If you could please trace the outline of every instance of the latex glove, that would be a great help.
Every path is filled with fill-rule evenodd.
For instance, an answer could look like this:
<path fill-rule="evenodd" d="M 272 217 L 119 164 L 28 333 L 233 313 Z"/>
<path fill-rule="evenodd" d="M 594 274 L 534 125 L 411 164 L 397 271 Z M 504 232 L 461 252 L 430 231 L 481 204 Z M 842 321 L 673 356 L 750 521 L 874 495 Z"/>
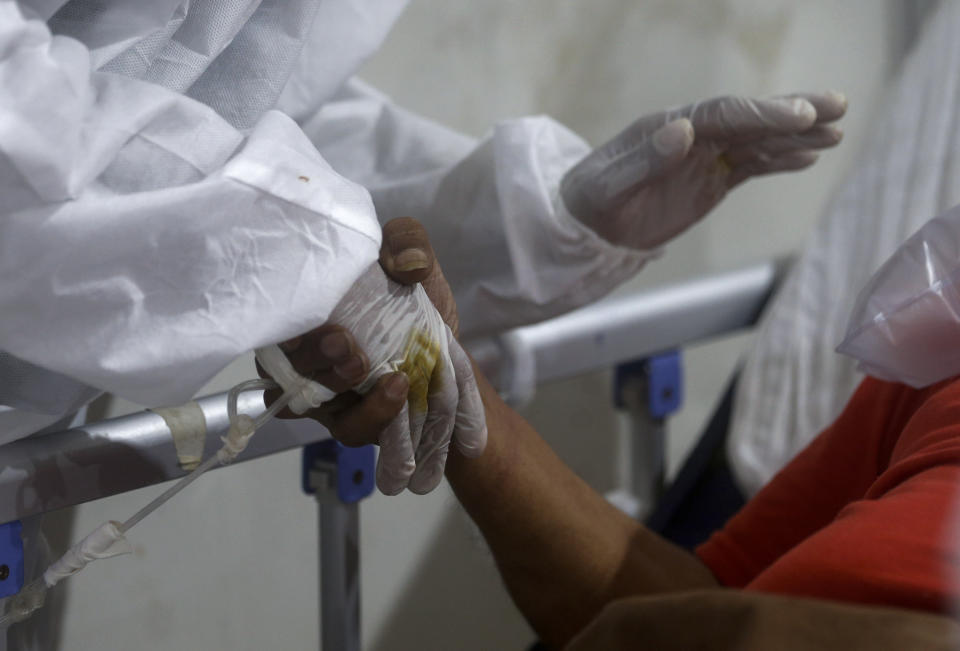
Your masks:
<path fill-rule="evenodd" d="M 642 117 L 569 170 L 561 182 L 561 197 L 571 215 L 614 244 L 640 249 L 653 249 L 697 222 L 724 197 L 729 190 L 752 176 L 805 168 L 817 160 L 816 150 L 837 144 L 843 136 L 840 130 L 827 124 L 845 114 L 846 98 L 838 93 L 800 95 L 760 100 L 741 97 L 722 97 Z"/>
<path fill-rule="evenodd" d="M 380 383 L 381 378 L 400 372 L 407 378 L 407 400 L 399 414 L 382 429 L 378 439 L 380 449 L 376 477 L 378 488 L 387 495 L 399 494 L 406 488 L 421 494 L 433 490 L 441 481 L 450 443 L 454 443 L 464 456 L 477 457 L 483 450 L 487 439 L 483 407 L 469 360 L 419 284 L 403 285 L 389 279 L 376 262 L 360 278 L 334 309 L 325 326 L 300 338 L 293 351 L 289 341 L 285 346 L 292 365 L 301 375 L 308 367 L 312 376 L 334 391 L 345 390 L 344 382 L 360 378 L 368 368 L 365 378 L 353 387 L 354 393 L 365 394 Z M 314 394 L 324 399 L 331 394 L 313 382 Z M 326 423 L 321 409 L 317 414 L 307 413 Z M 321 407 L 319 399 L 307 407 Z"/>

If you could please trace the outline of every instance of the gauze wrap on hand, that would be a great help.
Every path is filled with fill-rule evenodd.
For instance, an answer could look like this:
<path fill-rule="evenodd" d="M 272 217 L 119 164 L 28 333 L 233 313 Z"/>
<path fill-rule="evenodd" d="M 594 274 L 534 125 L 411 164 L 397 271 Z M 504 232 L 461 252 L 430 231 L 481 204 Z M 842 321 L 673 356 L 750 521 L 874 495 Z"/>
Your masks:
<path fill-rule="evenodd" d="M 402 285 L 389 280 L 378 264 L 373 264 L 358 280 L 333 310 L 327 323 L 340 325 L 350 332 L 369 360 L 370 370 L 366 380 L 353 389 L 362 394 L 370 390 L 383 375 L 399 371 L 405 373 L 409 380 L 408 400 L 400 414 L 381 434 L 377 476 L 377 486 L 385 494 L 396 494 L 407 488 L 416 493 L 425 493 L 434 489 L 441 481 L 450 443 L 454 442 L 465 456 L 476 457 L 484 450 L 487 432 L 482 404 L 469 359 L 435 309 L 421 285 Z M 331 392 L 317 383 L 309 380 L 298 404 L 300 413 L 329 399 Z M 265 367 L 286 390 L 295 381 L 305 381 L 286 372 L 274 376 L 275 359 Z M 257 350 L 258 358 L 266 360 L 267 350 Z"/>
<path fill-rule="evenodd" d="M 858 369 L 880 379 L 904 383 L 915 388 L 921 388 L 960 374 L 960 242 L 960 205 L 928 222 L 906 241 L 877 271 L 862 290 L 852 312 L 846 336 L 836 350 L 859 360 Z"/>
<path fill-rule="evenodd" d="M 377 477 L 378 488 L 386 494 L 396 494 L 407 488 L 416 493 L 425 493 L 434 489 L 441 481 L 451 439 L 466 456 L 478 456 L 485 446 L 486 428 L 482 404 L 469 361 L 432 304 L 421 285 L 403 285 L 392 282 L 375 263 L 354 285 L 330 316 L 329 322 L 346 327 L 368 358 L 371 367 L 368 377 L 356 390 L 363 393 L 369 390 L 382 375 L 403 371 L 409 379 L 408 401 L 403 410 L 381 435 Z"/>

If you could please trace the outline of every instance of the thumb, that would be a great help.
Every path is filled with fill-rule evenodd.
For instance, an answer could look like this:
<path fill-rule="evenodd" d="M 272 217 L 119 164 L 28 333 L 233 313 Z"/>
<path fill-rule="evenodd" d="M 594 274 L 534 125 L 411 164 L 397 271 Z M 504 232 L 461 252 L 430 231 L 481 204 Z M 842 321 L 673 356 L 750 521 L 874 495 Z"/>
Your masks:
<path fill-rule="evenodd" d="M 409 217 L 403 217 L 389 221 L 383 228 L 383 235 L 380 253 L 380 264 L 387 275 L 396 282 L 407 285 L 423 281 L 431 275 L 432 269 L 436 267 L 434 254 L 426 230 L 417 220 Z"/>
<path fill-rule="evenodd" d="M 458 335 L 459 324 L 456 306 L 451 290 L 436 259 L 426 230 L 420 222 L 412 218 L 405 217 L 392 220 L 383 226 L 383 242 L 380 253 L 380 263 L 386 274 L 396 282 L 403 284 L 421 283 L 429 298 L 440 314 L 444 322 Z"/>
<path fill-rule="evenodd" d="M 658 169 L 669 168 L 682 160 L 688 152 L 694 141 L 695 134 L 693 126 L 689 119 L 681 118 L 668 123 L 653 133 L 650 140 L 656 153 L 650 157 L 655 162 L 659 159 L 659 165 L 652 165 L 652 170 L 657 173 Z"/>

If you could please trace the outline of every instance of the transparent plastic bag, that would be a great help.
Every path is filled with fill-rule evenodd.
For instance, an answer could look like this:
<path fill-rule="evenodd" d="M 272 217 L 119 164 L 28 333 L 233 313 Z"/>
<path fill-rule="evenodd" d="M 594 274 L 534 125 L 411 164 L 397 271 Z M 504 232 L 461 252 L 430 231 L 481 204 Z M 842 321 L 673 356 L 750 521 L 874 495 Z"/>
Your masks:
<path fill-rule="evenodd" d="M 859 295 L 850 319 L 846 335 L 836 351 L 859 360 L 858 368 L 869 375 L 885 380 L 900 382 L 918 389 L 960 374 L 960 205 L 931 220 L 899 247 L 871 278 Z"/>

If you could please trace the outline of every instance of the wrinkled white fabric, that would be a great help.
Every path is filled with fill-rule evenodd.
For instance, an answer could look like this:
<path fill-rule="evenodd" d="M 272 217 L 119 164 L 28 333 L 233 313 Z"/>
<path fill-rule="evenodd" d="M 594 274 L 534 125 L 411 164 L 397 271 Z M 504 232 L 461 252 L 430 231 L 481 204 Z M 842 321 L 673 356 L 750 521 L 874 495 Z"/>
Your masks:
<path fill-rule="evenodd" d="M 425 225 L 458 304 L 462 337 L 468 338 L 542 320 L 596 300 L 636 273 L 654 253 L 614 246 L 568 215 L 558 194 L 563 174 L 591 151 L 584 141 L 548 117 L 530 117 L 501 121 L 479 143 L 406 111 L 355 79 L 338 96 L 302 121 L 303 129 L 336 170 L 370 190 L 381 222 L 401 216 L 414 216 Z"/>
<path fill-rule="evenodd" d="M 848 179 L 844 180 L 788 278 L 761 320 L 757 338 L 740 379 L 727 449 L 739 483 L 749 493 L 755 492 L 838 415 L 862 377 L 852 360 L 833 351 L 842 339 L 857 295 L 870 277 L 907 237 L 932 217 L 960 202 L 960 41 L 955 37 L 960 29 L 960 3 L 945 3 L 931 16 L 913 52 L 908 57 L 869 141 Z"/>
<path fill-rule="evenodd" d="M 62 420 L 64 417 L 59 415 L 43 414 L 15 408 L 0 404 L 0 445 L 22 438 L 39 431 Z"/>
<path fill-rule="evenodd" d="M 59 417 L 66 413 L 74 412 L 94 398 L 99 391 L 65 375 L 46 370 L 24 361 L 4 351 L 0 350 L 0 397 L 0 405 L 7 405 L 32 412 Z"/>
<path fill-rule="evenodd" d="M 960 272 L 960 206 L 928 222 L 893 254 L 874 275 L 860 293 L 851 315 L 847 333 L 837 350 L 858 360 L 858 370 L 877 378 L 921 388 L 960 374 Z"/>
<path fill-rule="evenodd" d="M 246 350 L 295 335 L 322 322 L 352 282 L 378 255 L 380 232 L 367 191 L 335 173 L 287 116 L 264 110 L 274 104 L 281 88 L 256 87 L 262 111 L 259 116 L 232 114 L 234 126 L 206 104 L 164 87 L 183 90 L 186 72 L 159 76 L 151 83 L 93 69 L 90 50 L 72 38 L 52 36 L 44 22 L 15 1 L 2 0 L 0 8 L 0 190 L 4 198 L 0 220 L 0 348 L 19 359 L 144 404 L 183 402 L 221 367 Z M 239 81 L 228 74 L 209 76 L 223 56 L 235 59 L 237 70 L 250 64 L 254 45 L 242 56 L 233 50 L 246 29 L 253 45 L 277 30 L 253 25 L 262 12 L 265 25 L 285 7 L 263 1 L 231 15 L 250 15 L 245 23 L 238 18 L 208 40 L 203 33 L 203 3 L 193 3 L 176 34 L 191 24 L 193 7 L 199 12 L 190 44 L 207 47 L 212 60 L 187 90 L 209 101 L 230 96 Z M 68 9 L 90 3 L 70 2 L 50 19 L 55 26 Z M 253 124 L 246 134 L 236 127 Z M 259 79 L 256 68 L 247 77 Z"/>
<path fill-rule="evenodd" d="M 334 98 L 365 61 L 379 48 L 392 26 L 408 4 L 408 0 L 342 0 L 337 2 L 321 1 L 316 16 L 291 75 L 280 97 L 276 108 L 286 113 L 299 123 L 309 118 L 324 104 Z M 370 158 L 376 154 L 368 149 L 364 154 Z"/>
<path fill-rule="evenodd" d="M 148 10 L 130 3 L 87 0 L 1 0 L 0 71 L 6 92 L 0 103 L 8 128 L 0 134 L 0 181 L 6 202 L 0 216 L 0 266 L 20 279 L 0 292 L 0 308 L 17 316 L 0 324 L 0 349 L 31 365 L 35 384 L 50 385 L 63 376 L 75 382 L 45 396 L 50 410 L 64 409 L 79 392 L 105 390 L 148 404 L 180 402 L 235 354 L 305 330 L 304 305 L 310 303 L 309 326 L 316 325 L 373 255 L 371 211 L 360 190 L 331 171 L 282 116 L 266 112 L 275 106 L 301 122 L 338 172 L 371 190 L 382 221 L 409 213 L 426 222 L 459 300 L 466 336 L 544 319 L 600 297 L 639 269 L 649 255 L 612 246 L 566 214 L 557 195 L 561 176 L 590 149 L 574 135 L 545 117 L 507 121 L 480 144 L 408 113 L 358 83 L 343 86 L 359 65 L 374 52 L 406 4 L 403 0 L 320 2 L 313 0 L 220 0 L 202 3 L 157 0 Z M 268 169 L 283 160 L 293 177 Z M 319 269 L 329 273 L 317 288 Z"/>

